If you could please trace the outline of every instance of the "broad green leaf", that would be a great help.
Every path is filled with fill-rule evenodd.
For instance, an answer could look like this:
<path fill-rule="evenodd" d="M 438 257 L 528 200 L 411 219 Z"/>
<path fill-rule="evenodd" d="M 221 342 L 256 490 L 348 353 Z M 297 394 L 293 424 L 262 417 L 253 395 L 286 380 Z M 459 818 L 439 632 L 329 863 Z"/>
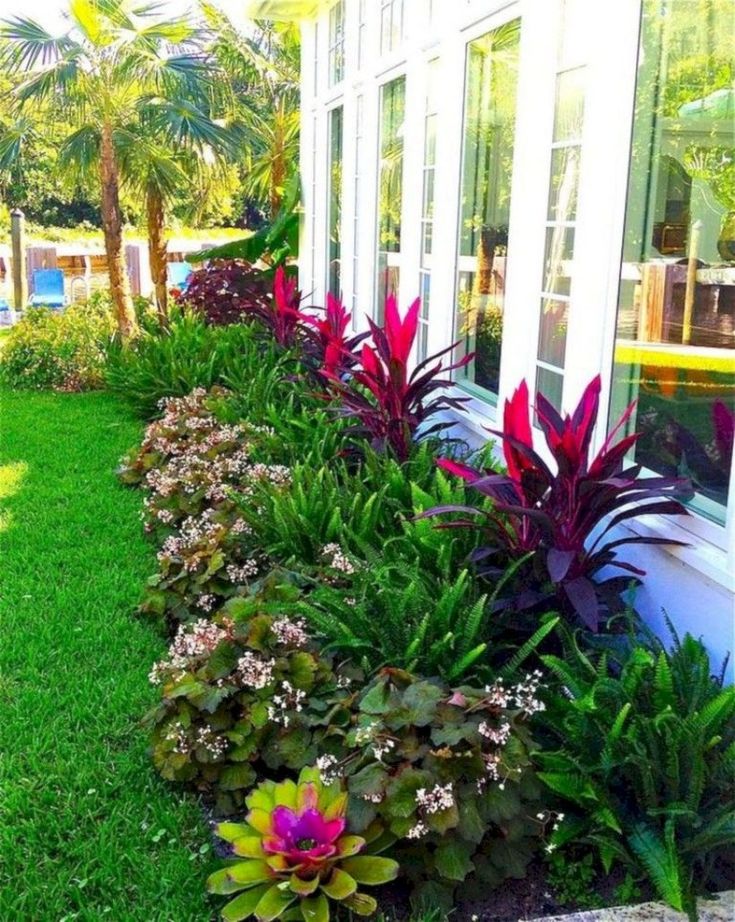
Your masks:
<path fill-rule="evenodd" d="M 322 892 L 302 900 L 301 905 L 304 922 L 329 922 L 329 905 L 326 897 Z"/>
<path fill-rule="evenodd" d="M 222 911 L 222 919 L 226 922 L 240 922 L 252 915 L 256 907 L 271 885 L 266 883 L 266 885 L 252 888 L 241 894 L 225 906 Z"/>
<path fill-rule="evenodd" d="M 329 898 L 340 901 L 344 900 L 355 892 L 357 888 L 357 884 L 354 878 L 345 871 L 339 868 L 334 868 L 331 876 L 327 882 L 322 884 L 322 889 Z"/>
<path fill-rule="evenodd" d="M 341 864 L 342 869 L 360 884 L 375 885 L 386 883 L 396 878 L 398 871 L 398 863 L 392 859 L 370 856 L 360 856 L 345 859 Z"/>

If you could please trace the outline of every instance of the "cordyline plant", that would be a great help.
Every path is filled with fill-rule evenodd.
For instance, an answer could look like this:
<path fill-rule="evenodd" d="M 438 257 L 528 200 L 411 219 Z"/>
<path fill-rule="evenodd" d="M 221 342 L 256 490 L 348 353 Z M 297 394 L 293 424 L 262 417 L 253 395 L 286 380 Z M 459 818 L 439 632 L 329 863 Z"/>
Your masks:
<path fill-rule="evenodd" d="M 211 875 L 208 881 L 209 891 L 220 894 L 241 893 L 225 906 L 222 915 L 227 922 L 238 922 L 253 915 L 263 922 L 283 918 L 302 919 L 306 922 L 329 922 L 329 901 L 334 901 L 360 915 L 369 915 L 377 909 L 375 898 L 358 892 L 358 884 L 377 885 L 387 883 L 397 877 L 398 865 L 394 860 L 360 853 L 368 846 L 367 838 L 347 834 L 346 812 L 348 797 L 339 782 L 324 784 L 317 769 L 303 768 L 298 783 L 288 780 L 277 783 L 265 780 L 247 798 L 248 813 L 245 824 L 224 823 L 218 826 L 217 834 L 231 844 L 235 857 L 229 866 Z"/>
<path fill-rule="evenodd" d="M 272 334 L 277 343 L 284 349 L 291 349 L 298 341 L 307 316 L 300 310 L 301 294 L 297 287 L 297 280 L 287 274 L 283 267 L 279 266 L 275 273 L 273 285 L 273 297 L 263 304 L 256 305 L 253 314 Z"/>
<path fill-rule="evenodd" d="M 631 536 L 608 540 L 609 532 L 620 524 L 646 514 L 687 515 L 680 501 L 693 493 L 689 479 L 642 475 L 641 464 L 626 465 L 625 457 L 638 438 L 637 432 L 615 441 L 634 410 L 635 402 L 627 408 L 595 457 L 590 459 L 590 444 L 598 414 L 601 383 L 599 375 L 590 382 L 573 414 L 562 417 L 541 393 L 537 393 L 536 416 L 556 466 L 555 472 L 533 448 L 528 389 L 525 380 L 505 405 L 503 430 L 493 433 L 502 437 L 507 473 L 484 472 L 445 458 L 437 461 L 442 468 L 458 476 L 495 502 L 490 509 L 460 506 L 442 506 L 426 511 L 427 516 L 461 512 L 465 518 L 443 523 L 440 527 L 481 527 L 490 537 L 490 544 L 474 554 L 477 561 L 485 560 L 499 551 L 515 560 L 531 553 L 539 565 L 543 582 L 552 584 L 556 592 L 588 628 L 596 631 L 601 613 L 600 594 L 603 584 L 593 579 L 603 567 L 612 566 L 640 578 L 646 572 L 616 557 L 621 546 L 632 544 L 676 544 L 681 542 L 657 537 Z M 528 601 L 540 601 L 539 593 L 527 593 Z"/>
<path fill-rule="evenodd" d="M 358 361 L 358 347 L 369 334 L 365 332 L 349 337 L 347 333 L 352 317 L 340 299 L 328 293 L 326 307 L 323 314 L 305 316 L 306 330 L 306 350 L 317 366 L 320 373 L 339 376 L 340 373 L 353 367 Z"/>
<path fill-rule="evenodd" d="M 401 321 L 395 297 L 391 296 L 386 300 L 384 328 L 379 328 L 370 318 L 369 323 L 373 344 L 363 344 L 359 356 L 359 362 L 346 379 L 335 372 L 324 369 L 324 375 L 329 380 L 331 389 L 341 402 L 341 413 L 359 420 L 354 432 L 369 438 L 373 448 L 379 451 L 390 449 L 401 463 L 409 458 L 413 441 L 418 437 L 424 438 L 435 434 L 450 426 L 449 422 L 426 423 L 444 409 L 462 409 L 466 399 L 445 394 L 434 396 L 435 392 L 451 387 L 452 382 L 446 374 L 467 364 L 472 359 L 471 355 L 445 367 L 441 357 L 455 349 L 455 344 L 421 362 L 409 374 L 409 360 L 416 337 L 420 307 L 418 298 Z"/>

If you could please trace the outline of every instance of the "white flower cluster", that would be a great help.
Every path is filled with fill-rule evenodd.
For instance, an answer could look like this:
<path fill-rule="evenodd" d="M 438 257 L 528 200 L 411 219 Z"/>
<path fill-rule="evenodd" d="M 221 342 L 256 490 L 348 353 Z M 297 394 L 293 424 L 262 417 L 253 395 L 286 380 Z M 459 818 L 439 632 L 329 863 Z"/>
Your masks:
<path fill-rule="evenodd" d="M 291 472 L 288 467 L 281 465 L 269 465 L 261 463 L 256 463 L 251 466 L 248 472 L 249 478 L 253 480 L 265 480 L 275 486 L 288 486 L 291 482 Z"/>
<path fill-rule="evenodd" d="M 487 702 L 490 707 L 501 709 L 515 707 L 522 711 L 528 716 L 545 710 L 545 704 L 538 697 L 542 676 L 541 671 L 537 670 L 532 673 L 527 673 L 524 680 L 513 687 L 506 689 L 502 679 L 497 679 L 493 685 L 485 687 Z"/>
<path fill-rule="evenodd" d="M 392 751 L 395 747 L 395 740 L 386 737 L 386 738 L 376 740 L 373 744 L 372 749 L 374 756 L 378 761 L 382 761 L 383 756 Z"/>
<path fill-rule="evenodd" d="M 499 728 L 493 728 L 487 721 L 483 721 L 478 728 L 480 735 L 499 746 L 503 746 L 507 744 L 511 734 L 511 726 L 509 722 L 504 721 Z"/>
<path fill-rule="evenodd" d="M 212 729 L 208 727 L 201 727 L 197 729 L 196 745 L 203 748 L 216 758 L 220 757 L 226 753 L 229 744 L 226 739 L 214 733 Z"/>
<path fill-rule="evenodd" d="M 273 696 L 273 703 L 268 709 L 268 715 L 270 720 L 284 727 L 288 727 L 290 723 L 291 717 L 289 711 L 301 712 L 303 709 L 303 703 L 306 697 L 306 693 L 303 690 L 295 689 L 289 681 L 284 680 L 281 685 L 281 693 Z"/>
<path fill-rule="evenodd" d="M 316 766 L 319 771 L 322 784 L 329 785 L 341 779 L 343 775 L 339 767 L 338 759 L 333 755 L 327 754 L 317 758 L 316 762 Z"/>
<path fill-rule="evenodd" d="M 166 675 L 174 671 L 186 670 L 190 665 L 190 661 L 208 654 L 215 649 L 222 640 L 229 636 L 229 630 L 225 627 L 221 627 L 204 619 L 200 619 L 188 629 L 185 625 L 180 625 L 177 633 L 168 651 L 168 659 L 159 662 L 154 664 L 149 674 L 149 681 L 156 685 L 161 684 Z"/>
<path fill-rule="evenodd" d="M 416 803 L 422 810 L 429 814 L 434 814 L 451 808 L 454 804 L 453 784 L 451 782 L 443 786 L 436 784 L 431 791 L 421 788 L 416 791 Z"/>
<path fill-rule="evenodd" d="M 338 543 L 329 543 L 322 548 L 321 554 L 330 568 L 347 575 L 351 575 L 355 572 L 355 568 Z"/>
<path fill-rule="evenodd" d="M 254 559 L 247 559 L 243 564 L 239 565 L 231 564 L 226 567 L 226 572 L 229 580 L 234 584 L 246 583 L 250 579 L 257 576 L 260 568 L 258 562 Z"/>
<path fill-rule="evenodd" d="M 173 752 L 178 754 L 187 755 L 191 752 L 191 747 L 186 730 L 180 721 L 176 721 L 170 725 L 165 736 L 166 739 L 174 742 Z"/>
<path fill-rule="evenodd" d="M 238 661 L 236 671 L 242 683 L 246 686 L 257 690 L 265 688 L 273 682 L 273 668 L 275 664 L 275 659 L 266 660 L 248 650 Z"/>
<path fill-rule="evenodd" d="M 304 620 L 291 621 L 288 617 L 283 616 L 272 622 L 271 631 L 278 643 L 298 648 L 303 647 L 308 643 L 309 637 L 306 628 L 306 624 Z"/>
<path fill-rule="evenodd" d="M 206 612 L 211 612 L 215 606 L 216 600 L 216 596 L 210 593 L 206 593 L 199 596 L 196 601 L 197 606 Z"/>
<path fill-rule="evenodd" d="M 407 833 L 406 838 L 414 840 L 419 839 L 427 835 L 429 832 L 428 826 L 422 821 L 418 821 Z"/>
<path fill-rule="evenodd" d="M 542 673 L 538 669 L 532 673 L 527 673 L 524 681 L 515 686 L 513 694 L 515 705 L 527 715 L 530 716 L 534 714 L 545 710 L 545 705 L 543 701 L 539 700 L 538 695 L 542 677 Z"/>

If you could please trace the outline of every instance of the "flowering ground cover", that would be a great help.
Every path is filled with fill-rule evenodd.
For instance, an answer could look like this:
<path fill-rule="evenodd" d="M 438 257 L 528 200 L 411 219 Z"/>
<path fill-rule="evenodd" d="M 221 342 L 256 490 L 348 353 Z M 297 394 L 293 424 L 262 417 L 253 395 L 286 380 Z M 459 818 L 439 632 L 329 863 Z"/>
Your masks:
<path fill-rule="evenodd" d="M 0 571 L 3 589 L 0 601 L 0 864 L 0 919 L 135 920 L 142 922 L 204 920 L 210 916 L 200 882 L 209 870 L 208 830 L 195 801 L 182 799 L 160 782 L 146 754 L 146 740 L 138 725 L 139 717 L 155 699 L 147 678 L 151 660 L 160 657 L 163 641 L 153 626 L 130 617 L 151 566 L 152 552 L 140 533 L 139 498 L 116 484 L 111 472 L 120 454 L 139 437 L 139 428 L 116 399 L 104 394 L 1 393 L 2 435 L 0 439 Z"/>

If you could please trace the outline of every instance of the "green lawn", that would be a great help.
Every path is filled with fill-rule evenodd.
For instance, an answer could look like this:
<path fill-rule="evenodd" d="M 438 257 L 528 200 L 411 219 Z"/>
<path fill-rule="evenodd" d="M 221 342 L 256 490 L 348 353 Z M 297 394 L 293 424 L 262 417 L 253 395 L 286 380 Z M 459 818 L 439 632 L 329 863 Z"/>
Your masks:
<path fill-rule="evenodd" d="M 148 760 L 146 735 L 138 721 L 156 697 L 146 678 L 150 667 L 166 645 L 156 628 L 132 616 L 145 578 L 152 571 L 153 551 L 142 538 L 138 494 L 118 486 L 112 473 L 119 457 L 140 435 L 139 426 L 114 399 L 104 394 L 0 393 L 0 878 L 0 921 L 57 922 L 64 920 L 166 922 L 202 922 L 212 917 L 203 890 L 209 866 L 208 831 L 196 803 L 177 794 L 157 778 Z"/>

